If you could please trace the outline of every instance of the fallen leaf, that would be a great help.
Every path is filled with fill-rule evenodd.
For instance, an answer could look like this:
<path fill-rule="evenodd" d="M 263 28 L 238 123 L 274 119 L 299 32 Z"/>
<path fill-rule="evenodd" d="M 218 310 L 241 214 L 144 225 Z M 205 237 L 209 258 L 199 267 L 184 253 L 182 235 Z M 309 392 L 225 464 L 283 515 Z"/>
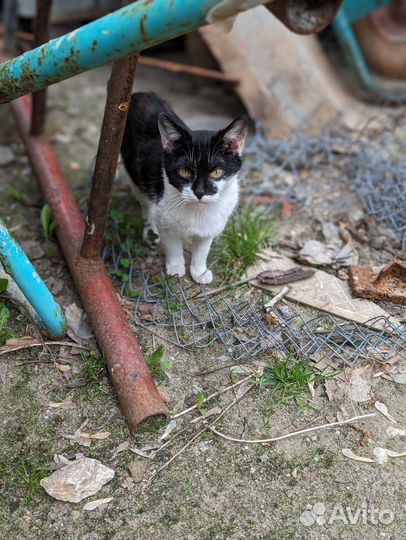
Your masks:
<path fill-rule="evenodd" d="M 377 401 L 374 403 L 376 409 L 390 421 L 393 423 L 397 423 L 393 416 L 392 416 L 389 414 L 387 406 L 384 403 Z"/>
<path fill-rule="evenodd" d="M 329 401 L 334 401 L 336 397 L 337 384 L 335 380 L 333 379 L 326 379 L 324 382 L 325 391 Z"/>
<path fill-rule="evenodd" d="M 93 511 L 101 506 L 106 505 L 113 500 L 113 497 L 108 497 L 110 498 L 107 498 L 96 500 L 89 502 L 84 505 L 83 510 L 89 511 Z"/>
<path fill-rule="evenodd" d="M 87 316 L 85 312 L 74 303 L 71 303 L 65 310 L 65 315 L 68 325 L 68 329 L 67 333 L 77 344 L 82 344 L 92 338 L 93 334 L 92 330 L 89 325 L 87 321 Z"/>
<path fill-rule="evenodd" d="M 380 465 L 381 465 L 387 462 L 388 460 L 387 450 L 385 448 L 379 447 L 375 447 L 372 452 L 375 458 L 375 461 Z"/>
<path fill-rule="evenodd" d="M 144 451 L 133 447 L 134 448 L 130 448 L 130 451 L 139 456 L 142 457 L 149 459 L 153 459 L 155 456 L 155 451 L 150 452 L 148 453 Z"/>
<path fill-rule="evenodd" d="M 71 409 L 75 409 L 77 407 L 76 403 L 75 403 L 71 401 L 66 401 L 62 402 L 52 402 L 48 404 L 48 407 L 62 409 L 67 410 Z"/>
<path fill-rule="evenodd" d="M 170 434 L 176 427 L 177 423 L 176 420 L 171 420 L 167 426 L 164 432 L 160 437 L 160 440 L 163 440 L 167 438 Z"/>
<path fill-rule="evenodd" d="M 400 373 L 390 373 L 390 377 L 395 383 L 400 384 L 406 384 L 406 372 L 402 372 Z"/>
<path fill-rule="evenodd" d="M 348 420 L 350 417 L 350 415 L 343 405 L 341 406 L 339 411 L 337 411 L 337 420 L 341 422 Z"/>
<path fill-rule="evenodd" d="M 170 403 L 171 401 L 170 395 L 169 394 L 166 389 L 162 385 L 158 385 L 158 391 L 164 403 Z"/>
<path fill-rule="evenodd" d="M 103 440 L 107 439 L 110 435 L 111 433 L 107 431 L 105 432 L 100 432 L 92 434 L 85 434 L 87 435 L 92 439 L 99 440 Z"/>
<path fill-rule="evenodd" d="M 146 304 L 140 303 L 137 306 L 137 316 L 141 321 L 154 322 L 160 321 L 164 313 L 163 305 L 154 303 L 150 304 Z"/>
<path fill-rule="evenodd" d="M 348 396 L 352 401 L 361 402 L 370 401 L 372 397 L 372 368 L 368 366 L 352 369 L 349 371 L 350 377 L 348 384 L 347 392 Z M 348 373 L 347 369 L 345 373 Z"/>
<path fill-rule="evenodd" d="M 358 461 L 368 463 L 372 463 L 376 462 L 373 459 L 356 455 L 357 454 L 354 454 L 352 450 L 348 448 L 343 448 L 342 451 L 343 455 L 348 458 Z"/>
<path fill-rule="evenodd" d="M 389 426 L 386 431 L 389 436 L 392 437 L 404 437 L 406 434 L 406 430 L 404 429 L 397 428 L 390 426 Z"/>
<path fill-rule="evenodd" d="M 131 441 L 127 440 L 118 445 L 113 451 L 113 452 L 110 458 L 110 461 L 112 461 L 118 454 L 128 450 L 130 446 L 130 442 Z"/>
<path fill-rule="evenodd" d="M 59 500 L 77 503 L 86 498 L 93 495 L 99 491 L 103 485 L 111 481 L 115 474 L 114 470 L 107 467 L 99 461 L 95 459 L 85 457 L 63 467 L 49 476 L 41 480 L 40 484 L 51 497 Z"/>
<path fill-rule="evenodd" d="M 5 345 L 8 347 L 15 347 L 33 344 L 38 343 L 38 339 L 36 339 L 31 336 L 22 336 L 24 337 L 15 338 L 11 338 L 6 340 Z"/>
<path fill-rule="evenodd" d="M 70 365 L 66 364 L 61 364 L 57 362 L 54 362 L 54 364 L 57 369 L 63 373 L 67 373 L 71 371 L 72 369 L 72 367 Z"/>

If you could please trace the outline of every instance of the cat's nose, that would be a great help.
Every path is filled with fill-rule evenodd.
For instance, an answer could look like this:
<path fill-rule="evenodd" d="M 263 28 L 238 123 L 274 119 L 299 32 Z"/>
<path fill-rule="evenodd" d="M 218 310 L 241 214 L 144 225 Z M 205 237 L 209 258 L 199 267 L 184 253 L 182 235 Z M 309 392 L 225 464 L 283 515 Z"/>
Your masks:
<path fill-rule="evenodd" d="M 205 194 L 204 191 L 196 190 L 195 193 L 196 196 L 200 201 Z"/>

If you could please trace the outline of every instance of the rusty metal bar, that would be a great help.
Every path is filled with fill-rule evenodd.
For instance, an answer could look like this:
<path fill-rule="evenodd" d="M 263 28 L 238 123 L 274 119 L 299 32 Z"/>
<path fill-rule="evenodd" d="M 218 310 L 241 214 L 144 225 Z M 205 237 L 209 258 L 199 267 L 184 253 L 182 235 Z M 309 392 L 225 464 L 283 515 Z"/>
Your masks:
<path fill-rule="evenodd" d="M 36 177 L 46 200 L 51 206 L 54 219 L 58 223 L 57 236 L 99 345 L 104 353 L 110 375 L 116 390 L 121 407 L 127 419 L 130 431 L 133 432 L 139 423 L 153 416 L 168 415 L 167 409 L 148 370 L 138 343 L 125 315 L 114 288 L 100 259 L 94 260 L 80 257 L 79 252 L 85 230 L 85 224 L 68 182 L 62 171 L 51 146 L 44 137 L 32 137 L 29 132 L 31 112 L 31 100 L 28 95 L 9 104 L 15 119 Z"/>
<path fill-rule="evenodd" d="M 36 0 L 36 14 L 34 32 L 34 46 L 38 47 L 49 40 L 49 23 L 52 6 L 52 0 Z M 32 94 L 32 100 L 31 135 L 39 135 L 43 133 L 45 124 L 46 106 L 46 98 L 47 90 L 44 89 Z"/>
<path fill-rule="evenodd" d="M 265 6 L 290 30 L 295 33 L 303 35 L 313 34 L 322 30 L 331 22 L 341 5 L 342 0 L 275 0 Z"/>
<path fill-rule="evenodd" d="M 239 80 L 238 78 L 219 71 L 196 66 L 182 64 L 177 62 L 170 61 L 144 56 L 140 56 L 138 60 L 138 65 L 152 68 L 156 68 L 175 73 L 183 73 L 198 77 L 210 79 L 231 84 L 238 84 Z"/>
<path fill-rule="evenodd" d="M 123 135 L 128 112 L 138 55 L 133 55 L 117 61 L 113 65 L 109 82 L 106 103 L 93 176 L 88 211 L 86 232 L 81 250 L 81 256 L 90 259 L 95 259 L 99 258 L 104 242 L 104 234 L 110 207 L 114 179 Z"/>
<path fill-rule="evenodd" d="M 178 36 L 183 35 L 211 22 L 218 21 L 245 10 L 248 5 L 244 2 L 230 2 L 224 3 L 218 0 L 140 0 L 133 3 L 32 50 L 3 64 L 0 64 L 0 103 L 9 101 L 30 92 L 37 91 L 50 85 L 91 69 L 120 59 Z M 262 4 L 267 0 L 251 0 L 248 7 Z"/>

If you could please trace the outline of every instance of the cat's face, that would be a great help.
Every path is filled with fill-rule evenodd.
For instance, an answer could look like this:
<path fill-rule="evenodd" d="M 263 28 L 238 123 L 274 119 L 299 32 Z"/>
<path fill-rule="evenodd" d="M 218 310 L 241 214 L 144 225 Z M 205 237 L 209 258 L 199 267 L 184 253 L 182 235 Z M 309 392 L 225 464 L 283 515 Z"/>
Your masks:
<path fill-rule="evenodd" d="M 191 203 L 212 203 L 218 200 L 230 181 L 237 175 L 241 167 L 241 154 L 247 131 L 246 122 L 242 119 L 237 119 L 224 129 L 218 132 L 204 131 L 192 131 L 179 124 L 166 114 L 160 114 L 158 124 L 164 151 L 164 167 L 169 183 L 178 190 L 181 198 L 185 201 Z"/>

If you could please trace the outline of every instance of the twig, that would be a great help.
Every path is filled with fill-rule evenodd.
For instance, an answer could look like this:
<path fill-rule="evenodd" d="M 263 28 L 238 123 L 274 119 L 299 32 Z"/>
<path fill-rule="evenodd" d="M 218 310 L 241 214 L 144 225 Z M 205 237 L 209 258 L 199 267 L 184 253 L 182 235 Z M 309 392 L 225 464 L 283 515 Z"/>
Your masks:
<path fill-rule="evenodd" d="M 160 473 L 165 469 L 181 454 L 197 439 L 210 427 L 206 426 L 200 430 L 175 454 L 166 462 L 158 469 L 153 473 L 143 486 L 142 490 L 144 493 Z M 255 384 L 252 384 L 243 392 L 232 401 L 212 423 L 214 424 L 223 417 L 226 412 L 233 406 L 237 403 L 253 388 L 254 388 Z M 164 444 L 166 445 L 170 442 L 168 442 Z"/>
<path fill-rule="evenodd" d="M 346 424 L 350 423 L 370 417 L 376 416 L 376 413 L 370 413 L 368 414 L 354 417 L 347 420 L 326 424 L 315 426 L 305 429 L 293 432 L 277 437 L 265 439 L 241 439 L 228 436 L 218 431 L 211 426 L 213 425 L 207 425 L 207 429 L 216 435 L 226 440 L 233 442 L 248 444 L 258 444 L 269 443 L 278 441 L 302 434 L 317 430 Z"/>
<path fill-rule="evenodd" d="M 238 386 L 252 378 L 255 374 L 253 373 L 251 374 L 245 378 L 225 388 L 210 395 L 206 398 L 205 397 L 204 403 L 206 403 L 210 400 Z M 194 405 L 172 416 L 171 419 L 175 419 L 180 417 L 198 408 L 198 404 L 194 404 Z"/>
<path fill-rule="evenodd" d="M 190 298 L 192 299 L 198 299 L 206 297 L 211 297 L 220 293 L 226 290 L 246 284 L 256 279 L 256 276 L 253 276 L 253 277 L 240 280 L 212 290 L 206 293 L 204 293 L 200 291 L 195 295 Z"/>
<path fill-rule="evenodd" d="M 88 347 L 80 345 L 76 343 L 72 342 L 68 342 L 48 341 L 49 342 L 44 342 L 32 343 L 18 346 L 9 348 L 5 350 L 0 351 L 0 356 L 8 353 L 17 351 L 29 348 L 39 347 L 52 346 L 71 346 L 80 349 L 88 349 Z"/>
<path fill-rule="evenodd" d="M 290 290 L 288 286 L 284 286 L 281 291 L 277 294 L 268 302 L 264 305 L 264 309 L 267 310 L 267 309 L 275 307 L 275 306 L 289 291 Z"/>

